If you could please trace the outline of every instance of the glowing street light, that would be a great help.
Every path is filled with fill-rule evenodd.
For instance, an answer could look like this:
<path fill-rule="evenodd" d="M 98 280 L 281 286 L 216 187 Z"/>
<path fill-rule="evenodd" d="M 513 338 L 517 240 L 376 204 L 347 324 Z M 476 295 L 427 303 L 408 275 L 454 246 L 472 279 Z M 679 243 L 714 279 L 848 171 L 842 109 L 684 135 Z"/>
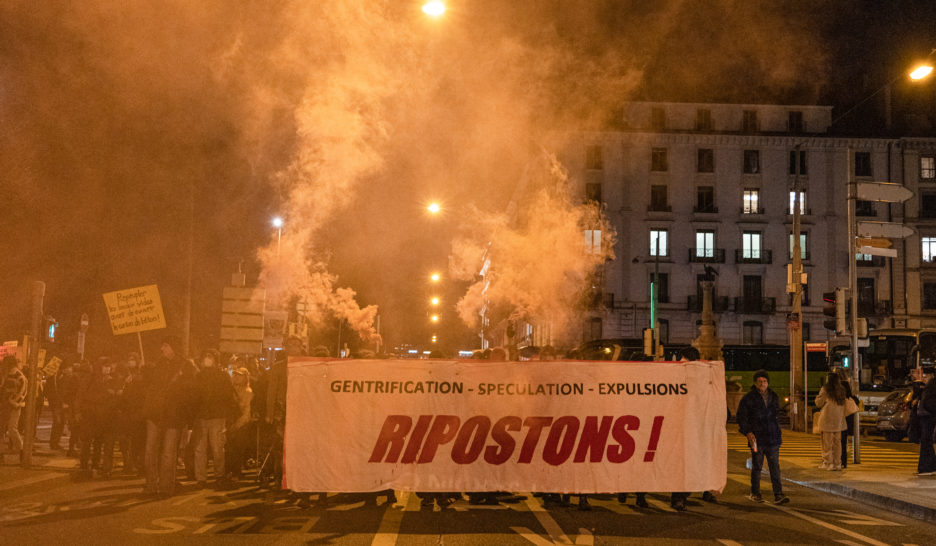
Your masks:
<path fill-rule="evenodd" d="M 920 80 L 925 78 L 932 73 L 934 66 L 925 64 L 916 68 L 909 73 L 909 77 L 913 80 Z"/>
<path fill-rule="evenodd" d="M 429 213 L 434 215 L 439 213 L 441 211 L 441 207 L 439 203 L 435 202 L 433 202 L 427 206 L 427 210 Z"/>
<path fill-rule="evenodd" d="M 431 305 L 436 306 L 438 306 L 440 302 L 440 299 L 437 297 L 432 297 L 430 301 Z"/>
<path fill-rule="evenodd" d="M 439 322 L 439 316 L 437 315 L 432 315 L 430 318 L 431 322 L 435 323 Z"/>
<path fill-rule="evenodd" d="M 277 229 L 277 257 L 280 253 L 280 248 L 282 228 L 284 224 L 282 217 L 277 216 L 272 219 L 271 223 L 273 227 Z"/>
<path fill-rule="evenodd" d="M 431 17 L 439 17 L 443 15 L 446 10 L 446 5 L 441 1 L 436 0 L 425 3 L 422 7 L 422 11 L 427 15 Z"/>
<path fill-rule="evenodd" d="M 430 281 L 434 283 L 436 283 L 440 281 L 441 277 L 442 276 L 438 273 L 432 273 L 430 276 Z"/>

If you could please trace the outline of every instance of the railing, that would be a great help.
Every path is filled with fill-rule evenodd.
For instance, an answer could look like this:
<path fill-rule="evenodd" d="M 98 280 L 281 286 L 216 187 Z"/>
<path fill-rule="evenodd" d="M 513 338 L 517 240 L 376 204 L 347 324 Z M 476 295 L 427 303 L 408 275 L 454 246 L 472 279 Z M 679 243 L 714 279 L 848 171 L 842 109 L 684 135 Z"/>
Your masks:
<path fill-rule="evenodd" d="M 693 249 L 689 249 L 689 263 L 725 263 L 725 249 Z M 701 250 L 703 254 L 708 250 L 713 254 L 710 256 L 699 255 L 700 250 Z"/>
<path fill-rule="evenodd" d="M 693 206 L 693 212 L 696 213 L 714 214 L 719 212 L 718 207 L 714 206 L 707 206 L 703 207 Z"/>
<path fill-rule="evenodd" d="M 735 263 L 770 264 L 772 263 L 772 250 L 763 249 L 758 252 L 755 258 L 754 253 L 748 250 L 749 256 L 744 256 L 744 250 L 735 250 Z"/>
<path fill-rule="evenodd" d="M 743 297 L 734 299 L 734 307 L 736 313 L 751 314 L 767 314 L 775 312 L 776 308 L 776 302 L 775 298 L 746 298 Z"/>
<path fill-rule="evenodd" d="M 712 304 L 713 312 L 724 312 L 728 310 L 730 305 L 730 299 L 725 296 L 713 297 Z M 689 295 L 687 302 L 687 311 L 692 312 L 702 312 L 702 298 L 695 295 Z"/>
<path fill-rule="evenodd" d="M 744 215 L 761 215 L 765 214 L 765 209 L 761 207 L 754 209 L 746 208 L 741 206 L 740 213 Z"/>

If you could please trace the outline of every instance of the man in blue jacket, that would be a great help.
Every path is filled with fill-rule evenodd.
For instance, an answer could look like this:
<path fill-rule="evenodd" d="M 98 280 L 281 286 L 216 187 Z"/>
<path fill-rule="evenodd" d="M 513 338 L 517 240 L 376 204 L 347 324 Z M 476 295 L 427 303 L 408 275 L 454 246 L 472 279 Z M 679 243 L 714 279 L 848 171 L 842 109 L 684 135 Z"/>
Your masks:
<path fill-rule="evenodd" d="M 769 387 L 769 378 L 766 371 L 760 370 L 754 373 L 754 384 L 751 389 L 741 400 L 737 413 L 739 431 L 747 437 L 751 451 L 751 494 L 747 497 L 754 502 L 764 502 L 760 490 L 760 481 L 764 460 L 766 457 L 772 484 L 775 504 L 787 504 L 789 500 L 782 491 L 779 461 L 779 449 L 782 442 L 779 417 L 780 410 L 778 396 Z"/>

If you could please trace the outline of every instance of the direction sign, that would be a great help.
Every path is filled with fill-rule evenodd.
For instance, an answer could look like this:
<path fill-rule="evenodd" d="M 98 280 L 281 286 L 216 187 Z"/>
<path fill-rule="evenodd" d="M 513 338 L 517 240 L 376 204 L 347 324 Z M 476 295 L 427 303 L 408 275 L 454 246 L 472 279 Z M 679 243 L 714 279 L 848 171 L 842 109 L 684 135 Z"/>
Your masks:
<path fill-rule="evenodd" d="M 865 247 L 863 246 L 882 248 L 892 248 L 892 243 L 889 239 L 883 238 L 864 238 L 860 237 L 856 239 L 856 245 L 859 247 Z"/>
<path fill-rule="evenodd" d="M 868 183 L 857 183 L 857 193 L 858 199 L 867 201 L 890 202 L 902 202 L 911 198 L 914 194 L 911 190 L 900 184 L 885 182 L 872 182 Z"/>
<path fill-rule="evenodd" d="M 862 254 L 888 257 L 895 258 L 897 257 L 897 249 L 884 248 L 869 246 L 862 246 L 858 248 L 858 253 Z"/>
<path fill-rule="evenodd" d="M 223 293 L 221 327 L 219 348 L 222 352 L 259 354 L 262 350 L 262 341 L 264 337 L 264 328 L 263 318 L 265 299 L 265 290 L 241 287 L 225 287 Z"/>
<path fill-rule="evenodd" d="M 860 221 L 857 224 L 858 237 L 885 238 L 893 238 L 898 239 L 912 235 L 916 232 L 911 228 L 899 223 L 887 222 Z"/>

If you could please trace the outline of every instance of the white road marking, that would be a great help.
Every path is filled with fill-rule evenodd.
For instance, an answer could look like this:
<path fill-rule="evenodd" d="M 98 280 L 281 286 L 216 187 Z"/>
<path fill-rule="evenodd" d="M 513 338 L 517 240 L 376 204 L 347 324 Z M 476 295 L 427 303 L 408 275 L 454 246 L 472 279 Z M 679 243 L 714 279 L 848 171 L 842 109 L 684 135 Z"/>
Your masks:
<path fill-rule="evenodd" d="M 27 485 L 30 485 L 62 476 L 64 474 L 57 472 L 48 472 L 35 476 L 0 485 L 0 491 L 11 489 Z"/>
<path fill-rule="evenodd" d="M 804 514 L 795 509 L 771 504 L 767 505 L 809 522 L 846 535 L 871 545 L 878 546 L 887 546 L 886 544 L 870 537 L 865 536 L 850 530 L 839 527 Z"/>
<path fill-rule="evenodd" d="M 676 512 L 676 510 L 671 507 L 669 503 L 665 502 L 652 498 L 648 496 L 646 499 L 648 503 L 652 506 L 657 508 L 663 511 L 670 512 Z"/>
<path fill-rule="evenodd" d="M 553 543 L 571 545 L 572 541 L 567 537 L 558 524 L 544 507 L 530 496 L 524 501 L 528 508 L 534 515 L 540 524 L 545 530 Z"/>
<path fill-rule="evenodd" d="M 743 546 L 738 542 L 733 540 L 727 539 L 717 539 L 718 542 L 726 546 Z"/>
<path fill-rule="evenodd" d="M 413 511 L 408 509 L 408 504 L 418 504 L 412 501 L 417 496 L 405 491 L 401 491 L 397 493 L 398 495 L 398 500 L 393 506 L 386 509 L 380 523 L 377 531 L 372 542 L 372 546 L 392 546 L 396 544 L 403 516 L 404 511 Z"/>

